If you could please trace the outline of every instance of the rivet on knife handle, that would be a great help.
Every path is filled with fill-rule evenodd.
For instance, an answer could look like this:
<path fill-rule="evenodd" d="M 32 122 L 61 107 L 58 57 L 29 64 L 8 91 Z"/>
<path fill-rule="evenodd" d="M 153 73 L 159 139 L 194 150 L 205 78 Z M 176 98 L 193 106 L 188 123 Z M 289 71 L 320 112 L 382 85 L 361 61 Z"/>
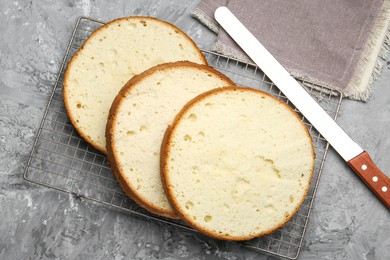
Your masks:
<path fill-rule="evenodd" d="M 347 163 L 354 171 L 370 188 L 381 201 L 390 209 L 390 179 L 382 172 L 378 169 L 372 160 L 367 152 L 363 152 L 363 153 L 354 158 Z"/>

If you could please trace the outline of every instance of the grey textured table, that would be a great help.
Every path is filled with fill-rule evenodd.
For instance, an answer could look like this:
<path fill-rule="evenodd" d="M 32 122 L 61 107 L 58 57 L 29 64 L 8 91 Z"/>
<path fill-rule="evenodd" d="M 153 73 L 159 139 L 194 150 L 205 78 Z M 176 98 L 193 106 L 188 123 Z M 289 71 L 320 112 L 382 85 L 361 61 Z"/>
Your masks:
<path fill-rule="evenodd" d="M 189 15 L 199 1 L 139 1 L 127 1 L 77 0 L 60 1 L 56 0 L 34 1 L 0 1 L 0 160 L 0 259 L 276 259 L 272 257 L 241 248 L 233 243 L 220 243 L 206 237 L 165 224 L 133 216 L 128 213 L 85 200 L 78 199 L 68 194 L 31 184 L 22 179 L 23 171 L 39 124 L 74 25 L 78 16 L 84 15 L 107 21 L 117 17 L 132 15 L 150 15 L 174 23 L 191 36 L 201 48 L 208 50 L 216 37 Z M 314 207 L 299 259 L 390 259 L 390 213 L 369 191 L 334 151 L 330 149 L 318 189 Z M 390 172 L 390 63 L 388 58 L 381 76 L 374 85 L 375 89 L 368 103 L 364 103 L 347 100 L 343 101 L 338 121 L 343 128 L 370 153 L 377 164 L 384 172 Z"/>

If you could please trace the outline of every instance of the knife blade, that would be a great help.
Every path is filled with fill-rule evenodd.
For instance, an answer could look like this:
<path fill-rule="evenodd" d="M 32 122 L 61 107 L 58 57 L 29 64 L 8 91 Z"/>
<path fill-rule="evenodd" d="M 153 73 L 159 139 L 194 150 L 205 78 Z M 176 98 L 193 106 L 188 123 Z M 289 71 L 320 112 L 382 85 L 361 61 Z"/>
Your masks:
<path fill-rule="evenodd" d="M 384 204 L 390 210 L 390 179 L 382 172 L 378 169 L 366 151 L 350 138 L 346 133 L 323 109 L 288 72 L 256 38 L 238 19 L 227 7 L 223 6 L 216 9 L 215 14 L 215 18 L 221 26 L 235 41 L 242 49 L 255 63 L 272 81 L 305 117 L 342 157 L 352 169 Z"/>

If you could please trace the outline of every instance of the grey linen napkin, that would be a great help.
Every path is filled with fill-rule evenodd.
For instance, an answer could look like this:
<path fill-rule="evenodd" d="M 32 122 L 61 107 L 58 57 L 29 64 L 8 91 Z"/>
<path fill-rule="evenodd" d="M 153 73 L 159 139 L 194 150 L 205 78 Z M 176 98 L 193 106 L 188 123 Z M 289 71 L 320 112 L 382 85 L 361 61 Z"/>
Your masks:
<path fill-rule="evenodd" d="M 229 36 L 225 31 L 219 29 L 218 23 L 214 20 L 214 11 L 218 6 L 226 5 L 290 73 L 296 77 L 327 87 L 340 90 L 346 97 L 366 101 L 369 96 L 374 79 L 380 74 L 381 68 L 389 47 L 390 0 L 382 0 L 349 1 L 343 0 L 304 0 L 298 1 L 272 0 L 203 0 L 191 14 L 219 35 L 213 47 L 213 50 L 240 60 L 248 61 L 249 59 Z"/>

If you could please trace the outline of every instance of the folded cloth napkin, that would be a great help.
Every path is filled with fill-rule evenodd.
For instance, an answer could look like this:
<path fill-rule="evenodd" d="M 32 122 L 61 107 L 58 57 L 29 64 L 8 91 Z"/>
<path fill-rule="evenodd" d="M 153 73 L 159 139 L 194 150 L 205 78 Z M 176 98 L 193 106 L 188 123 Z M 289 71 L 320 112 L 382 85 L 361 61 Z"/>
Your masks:
<path fill-rule="evenodd" d="M 249 59 L 230 37 L 219 26 L 214 17 L 214 11 L 219 6 L 226 5 L 257 38 L 293 76 L 326 87 L 339 90 L 346 96 L 352 99 L 368 101 L 373 82 L 379 75 L 389 48 L 390 38 L 390 0 L 357 0 L 353 1 L 339 0 L 304 0 L 298 1 L 272 0 L 203 0 L 191 14 L 219 35 L 213 47 L 215 51 L 243 61 L 249 61 Z"/>

